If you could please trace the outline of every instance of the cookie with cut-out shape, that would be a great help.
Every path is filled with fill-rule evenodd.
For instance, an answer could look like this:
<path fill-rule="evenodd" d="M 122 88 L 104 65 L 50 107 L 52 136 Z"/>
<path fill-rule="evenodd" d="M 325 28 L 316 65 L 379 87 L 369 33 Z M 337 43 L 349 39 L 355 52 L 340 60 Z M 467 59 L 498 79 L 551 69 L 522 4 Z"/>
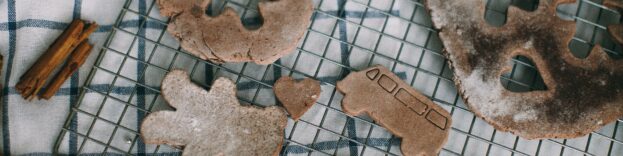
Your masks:
<path fill-rule="evenodd" d="M 183 155 L 278 155 L 284 140 L 284 131 L 287 120 L 286 112 L 281 108 L 274 106 L 263 108 L 241 105 L 236 97 L 235 83 L 226 78 L 218 78 L 211 87 L 209 92 L 191 82 L 186 72 L 175 70 L 167 74 L 162 83 L 162 95 L 169 105 L 177 109 L 173 111 L 160 111 L 149 114 L 142 122 L 140 132 L 143 142 L 150 144 L 168 144 L 174 146 L 184 146 Z"/>
<path fill-rule="evenodd" d="M 434 27 L 439 30 L 439 36 L 444 46 L 444 53 L 454 74 L 454 81 L 461 96 L 470 110 L 500 131 L 507 131 L 527 139 L 552 138 L 571 138 L 583 136 L 623 117 L 623 61 L 611 58 L 598 44 L 584 59 L 574 55 L 569 47 L 576 31 L 576 22 L 561 19 L 557 13 L 558 6 L 565 3 L 571 3 L 576 0 L 539 0 L 537 8 L 533 11 L 528 11 L 512 6 L 508 9 L 506 24 L 498 27 L 490 25 L 485 21 L 486 1 L 478 0 L 426 0 L 425 5 L 430 13 Z M 505 88 L 500 79 L 503 74 L 511 72 L 512 68 L 509 64 L 516 56 L 524 56 L 535 63 L 524 67 L 535 69 L 541 76 L 546 89 L 526 92 L 514 92 Z M 530 88 L 531 84 L 515 83 Z"/>
<path fill-rule="evenodd" d="M 226 7 L 221 14 L 213 17 L 205 14 L 207 7 L 213 0 L 158 0 L 161 15 L 172 18 L 167 27 L 167 31 L 175 38 L 180 41 L 181 47 L 197 57 L 217 63 L 234 62 L 253 62 L 259 64 L 266 65 L 272 63 L 278 59 L 295 51 L 298 42 L 303 36 L 311 22 L 311 18 L 313 11 L 313 4 L 312 0 L 274 0 L 260 1 L 258 4 L 258 11 L 262 19 L 262 24 L 259 28 L 251 30 L 246 28 L 242 23 L 239 16 L 233 8 Z"/>
<path fill-rule="evenodd" d="M 378 65 L 362 71 L 350 73 L 347 77 L 337 83 L 337 88 L 344 96 L 342 103 L 342 108 L 345 113 L 353 116 L 367 114 L 377 123 L 382 126 L 395 135 L 402 138 L 401 146 L 401 150 L 404 155 L 437 155 L 443 146 L 447 141 L 452 122 L 451 116 L 446 110 L 435 104 L 429 99 L 418 92 L 385 67 Z"/>

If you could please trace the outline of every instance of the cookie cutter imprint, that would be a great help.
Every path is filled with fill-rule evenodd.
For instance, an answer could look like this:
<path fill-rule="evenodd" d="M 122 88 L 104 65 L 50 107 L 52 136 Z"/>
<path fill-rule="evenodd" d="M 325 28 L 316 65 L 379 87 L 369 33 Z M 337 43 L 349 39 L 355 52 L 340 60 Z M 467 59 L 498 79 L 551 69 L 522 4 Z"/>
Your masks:
<path fill-rule="evenodd" d="M 373 69 L 366 72 L 366 75 L 372 82 L 377 84 L 391 95 L 393 95 L 395 99 L 401 103 L 407 108 L 416 114 L 420 116 L 424 115 L 426 113 L 425 119 L 431 124 L 436 126 L 441 130 L 445 130 L 448 125 L 448 117 L 441 114 L 435 109 L 430 109 L 430 106 L 404 89 L 406 88 L 398 87 L 397 81 L 390 78 L 385 74 L 381 74 L 380 78 L 378 76 L 380 71 L 379 69 Z M 394 92 L 397 88 L 398 91 Z"/>
<path fill-rule="evenodd" d="M 449 134 L 449 127 L 452 121 L 451 116 L 446 110 L 435 104 L 429 99 L 419 93 L 386 68 L 379 65 L 375 66 L 362 71 L 350 73 L 347 77 L 337 83 L 337 89 L 344 94 L 342 101 L 342 108 L 345 113 L 353 116 L 365 114 L 369 115 L 375 122 L 382 126 L 395 135 L 402 138 L 401 146 L 401 152 L 405 155 L 437 155 L 446 142 Z"/>
<path fill-rule="evenodd" d="M 497 129 L 503 131 L 508 131 L 528 139 L 543 138 L 572 138 L 585 135 L 617 119 L 623 115 L 623 76 L 623 62 L 610 58 L 598 44 L 586 58 L 576 58 L 571 52 L 568 46 L 576 31 L 576 23 L 558 18 L 555 10 L 559 4 L 574 2 L 574 0 L 556 0 L 550 1 L 540 0 L 537 10 L 529 12 L 513 6 L 509 7 L 506 24 L 497 28 L 490 25 L 484 20 L 485 5 L 483 1 L 475 0 L 452 1 L 438 0 L 427 0 L 426 5 L 430 12 L 435 28 L 439 29 L 439 35 L 445 47 L 444 51 L 454 72 L 454 79 L 460 93 L 471 110 L 478 116 L 483 118 Z M 522 92 L 512 92 L 504 88 L 499 79 L 500 75 L 511 70 L 507 63 L 514 56 L 525 56 L 532 60 L 543 79 L 547 89 L 542 91 Z"/>

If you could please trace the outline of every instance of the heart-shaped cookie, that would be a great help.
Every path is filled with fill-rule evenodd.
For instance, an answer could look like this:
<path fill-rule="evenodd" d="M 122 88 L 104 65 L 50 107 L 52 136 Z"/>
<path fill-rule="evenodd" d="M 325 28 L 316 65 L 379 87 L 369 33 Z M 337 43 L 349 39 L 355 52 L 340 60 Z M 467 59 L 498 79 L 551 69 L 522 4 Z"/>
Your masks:
<path fill-rule="evenodd" d="M 317 100 L 321 91 L 319 82 L 315 80 L 308 78 L 298 82 L 293 78 L 284 76 L 277 80 L 275 84 L 273 89 L 275 94 L 277 98 L 283 105 L 294 120 L 298 120 Z"/>

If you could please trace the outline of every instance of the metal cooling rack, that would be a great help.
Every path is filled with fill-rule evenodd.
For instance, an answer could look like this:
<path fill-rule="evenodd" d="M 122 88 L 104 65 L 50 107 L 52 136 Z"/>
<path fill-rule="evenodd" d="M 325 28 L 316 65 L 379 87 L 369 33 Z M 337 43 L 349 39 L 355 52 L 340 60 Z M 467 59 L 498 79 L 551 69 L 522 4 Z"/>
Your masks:
<path fill-rule="evenodd" d="M 268 95 L 262 93 L 270 90 L 275 77 L 286 74 L 297 77 L 309 77 L 322 80 L 323 94 L 328 94 L 328 100 L 320 100 L 313 108 L 321 111 L 309 112 L 322 114 L 320 119 L 303 118 L 297 122 L 289 121 L 282 155 L 333 155 L 343 153 L 338 151 L 349 147 L 337 149 L 321 146 L 321 135 L 331 135 L 338 139 L 336 147 L 344 143 L 350 146 L 358 146 L 350 155 L 400 155 L 398 139 L 392 137 L 379 145 L 372 137 L 373 132 L 388 133 L 367 117 L 347 117 L 341 110 L 339 103 L 341 96 L 335 89 L 335 82 L 348 73 L 385 60 L 386 66 L 401 75 L 403 79 L 452 113 L 454 122 L 448 143 L 442 150 L 441 155 L 623 155 L 622 119 L 584 137 L 573 139 L 526 140 L 505 132 L 497 131 L 469 111 L 457 94 L 452 81 L 452 74 L 441 53 L 441 43 L 420 0 L 315 0 L 315 11 L 310 28 L 295 52 L 290 56 L 294 61 L 277 63 L 266 66 L 259 66 L 247 63 L 236 65 L 219 65 L 199 59 L 184 52 L 177 44 L 169 42 L 165 31 L 167 20 L 159 17 L 154 2 L 149 0 L 145 5 L 137 4 L 139 0 L 127 0 L 117 19 L 81 92 L 78 104 L 72 108 L 54 147 L 54 153 L 63 152 L 63 146 L 76 146 L 79 153 L 85 153 L 94 146 L 102 147 L 99 153 L 133 155 L 139 151 L 177 155 L 180 151 L 167 146 L 143 145 L 135 125 L 125 123 L 128 118 L 143 117 L 151 111 L 166 109 L 165 103 L 159 95 L 159 82 L 167 71 L 177 68 L 189 71 L 194 82 L 208 89 L 214 77 L 221 76 L 231 77 L 238 84 L 238 88 L 255 88 L 238 96 L 242 102 L 263 106 L 275 104 L 270 102 L 262 102 Z M 613 58 L 621 58 L 621 48 L 608 39 L 604 25 L 622 22 L 620 14 L 601 5 L 599 1 L 580 0 L 574 4 L 558 7 L 560 17 L 577 21 L 578 32 L 570 45 L 574 54 L 579 57 L 586 56 L 595 43 L 601 44 Z M 508 64 L 514 66 L 511 72 L 502 76 L 500 81 L 509 89 L 518 92 L 546 89 L 530 60 L 523 57 L 516 57 Z M 487 21 L 494 25 L 503 25 L 506 9 L 511 4 L 529 10 L 534 9 L 536 1 L 501 0 L 488 2 L 486 15 Z M 227 0 L 222 2 L 214 2 L 209 11 L 213 14 L 225 6 L 233 7 L 241 14 L 247 25 L 259 24 L 255 2 L 240 0 Z M 347 58 L 335 59 L 330 52 L 337 47 L 329 47 L 333 43 L 347 48 L 341 52 L 370 56 L 369 61 L 361 65 L 352 65 Z M 367 125 L 366 137 L 351 137 L 345 127 L 352 122 Z M 406 32 L 400 35 L 387 33 L 388 20 L 407 24 Z M 379 49 L 384 38 L 400 44 L 397 51 L 387 53 Z M 127 50 L 120 50 L 113 46 L 120 36 L 129 36 L 132 42 Z M 360 44 L 358 38 L 364 31 L 378 34 L 376 42 Z M 354 38 L 340 39 L 338 28 L 350 27 L 356 30 Z M 334 22 L 329 30 L 316 29 L 316 19 L 321 17 Z M 337 77 L 327 77 L 321 72 L 327 65 L 340 69 Z M 138 30 L 125 29 L 124 22 L 130 19 L 138 19 Z M 377 20 L 382 20 L 383 25 L 374 27 L 365 24 L 370 14 Z M 304 143 L 296 139 L 299 134 L 313 136 L 311 143 Z M 342 116 L 347 121 L 336 123 L 325 119 L 332 115 Z M 111 69 L 107 63 L 108 55 L 121 62 Z M 344 5 L 359 8 L 359 14 L 344 12 Z M 120 113 L 116 119 L 106 117 L 107 108 Z M 93 136 L 94 131 L 111 131 L 107 137 Z M 96 85 L 95 81 L 107 77 L 113 78 L 107 83 Z M 139 73 L 131 77 L 126 75 L 126 69 L 135 69 Z M 91 123 L 84 127 L 76 127 L 72 123 L 79 121 Z M 408 32 L 413 29 L 421 30 L 426 33 L 414 36 Z M 301 125 L 311 128 L 310 132 L 297 132 Z M 419 59 L 403 60 L 402 55 L 415 55 Z M 314 60 L 316 65 L 302 64 L 300 60 Z M 135 48 L 146 51 L 146 55 L 132 52 Z M 379 3 L 390 4 L 388 9 L 377 7 Z M 130 92 L 129 96 L 120 96 L 115 92 Z M 395 13 L 398 7 L 403 14 L 406 6 L 407 15 Z M 116 146 L 119 141 L 128 143 L 125 147 Z M 171 61 L 153 61 L 160 57 L 167 58 Z M 296 153 L 290 146 L 295 146 L 299 149 Z M 336 125 L 342 129 L 326 128 Z M 94 109 L 88 109 L 87 105 L 95 105 Z M 321 47 L 319 51 L 309 47 Z M 117 85 L 130 86 L 122 89 Z M 102 129 L 99 124 L 109 125 Z M 318 44 L 317 38 L 324 39 Z M 71 137 L 79 138 L 72 142 Z M 346 15 L 361 17 L 353 18 Z"/>

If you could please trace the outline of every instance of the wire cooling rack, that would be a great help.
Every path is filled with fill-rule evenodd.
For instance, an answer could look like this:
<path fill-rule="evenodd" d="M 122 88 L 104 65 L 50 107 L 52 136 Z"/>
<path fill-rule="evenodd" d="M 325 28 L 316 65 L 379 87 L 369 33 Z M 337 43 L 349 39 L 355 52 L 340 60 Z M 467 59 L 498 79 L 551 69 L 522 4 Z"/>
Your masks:
<path fill-rule="evenodd" d="M 381 64 L 391 69 L 407 82 L 450 112 L 454 120 L 449 140 L 439 155 L 623 155 L 623 121 L 619 120 L 586 136 L 574 139 L 525 140 L 509 133 L 497 131 L 470 112 L 459 97 L 452 81 L 452 73 L 441 53 L 441 43 L 420 0 L 314 0 L 315 10 L 310 27 L 294 53 L 269 66 L 259 66 L 251 63 L 218 65 L 202 60 L 183 52 L 178 43 L 165 32 L 168 19 L 160 17 L 153 0 L 127 0 L 80 94 L 79 104 L 73 107 L 65 123 L 54 148 L 55 153 L 66 153 L 66 147 L 75 149 L 77 154 L 99 153 L 129 155 L 143 155 L 147 153 L 159 153 L 163 155 L 179 155 L 181 151 L 164 145 L 144 145 L 140 139 L 137 122 L 151 112 L 168 108 L 159 93 L 159 83 L 166 72 L 172 69 L 182 69 L 188 71 L 195 83 L 208 89 L 215 77 L 229 77 L 238 84 L 238 96 L 243 103 L 265 106 L 276 104 L 271 88 L 276 77 L 288 75 L 300 78 L 309 77 L 322 81 L 323 92 L 319 101 L 297 123 L 289 119 L 282 155 L 400 155 L 399 140 L 365 116 L 349 117 L 342 112 L 339 103 L 341 96 L 335 89 L 335 83 L 350 72 L 360 70 L 374 64 Z M 621 48 L 611 42 L 604 27 L 609 24 L 621 23 L 621 15 L 601 5 L 600 1 L 579 0 L 575 3 L 558 7 L 559 17 L 576 21 L 578 30 L 570 46 L 575 56 L 586 57 L 591 48 L 597 44 L 602 45 L 614 60 L 622 57 Z M 501 76 L 500 80 L 508 90 L 520 92 L 546 89 L 532 62 L 524 57 L 516 57 L 508 64 L 514 66 L 512 71 Z M 232 7 L 240 13 L 245 24 L 251 27 L 260 25 L 262 21 L 258 17 L 256 0 L 227 0 L 212 2 L 208 14 L 215 15 L 225 6 Z M 503 25 L 507 7 L 512 4 L 529 11 L 535 9 L 538 0 L 489 0 L 487 4 L 486 21 L 493 25 Z M 133 24 L 139 25 L 131 29 L 126 26 Z"/>

